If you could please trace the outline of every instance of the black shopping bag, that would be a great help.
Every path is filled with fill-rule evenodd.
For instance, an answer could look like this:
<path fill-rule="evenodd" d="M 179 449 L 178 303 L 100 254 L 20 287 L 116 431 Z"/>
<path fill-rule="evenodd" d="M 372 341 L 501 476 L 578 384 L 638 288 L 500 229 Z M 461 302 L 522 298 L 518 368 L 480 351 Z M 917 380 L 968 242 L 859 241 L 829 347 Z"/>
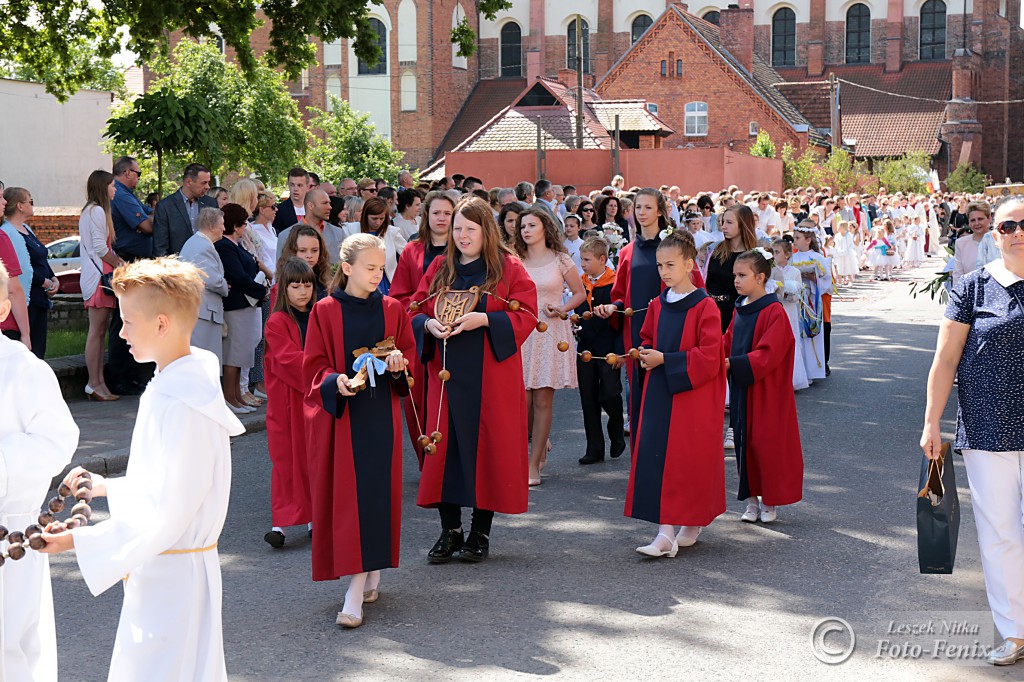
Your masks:
<path fill-rule="evenodd" d="M 952 574 L 955 559 L 960 519 L 960 509 L 955 480 L 954 466 L 950 456 L 950 446 L 947 442 L 942 448 L 940 460 L 930 460 L 925 456 L 922 461 L 917 508 L 918 550 L 920 572 L 924 574 Z"/>

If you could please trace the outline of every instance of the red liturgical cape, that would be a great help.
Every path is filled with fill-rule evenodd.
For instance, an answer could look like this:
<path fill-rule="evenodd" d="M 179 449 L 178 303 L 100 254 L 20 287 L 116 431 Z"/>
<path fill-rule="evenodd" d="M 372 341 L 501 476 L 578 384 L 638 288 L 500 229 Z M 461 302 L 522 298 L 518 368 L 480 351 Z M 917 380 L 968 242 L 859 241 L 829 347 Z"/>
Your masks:
<path fill-rule="evenodd" d="M 375 292 L 365 300 L 336 291 L 313 307 L 308 326 L 303 371 L 308 389 L 305 402 L 306 433 L 309 452 L 313 518 L 312 579 L 327 580 L 363 572 L 398 566 L 401 517 L 402 451 L 400 396 L 408 392 L 404 375 L 396 379 L 388 371 L 375 377 L 375 385 L 347 398 L 337 391 L 338 374 L 354 376 L 355 349 L 372 346 L 392 335 L 403 355 L 412 355 L 415 350 L 410 321 L 400 302 Z"/>
<path fill-rule="evenodd" d="M 795 341 L 787 314 L 775 294 L 768 294 L 752 303 L 737 307 L 724 341 L 730 363 L 730 419 L 733 430 L 740 488 L 737 498 L 741 500 L 758 495 L 767 506 L 794 504 L 802 498 L 803 463 L 799 429 L 792 379 Z"/>
<path fill-rule="evenodd" d="M 725 391 L 726 381 L 719 310 L 703 289 L 697 289 L 679 301 L 669 303 L 664 292 L 651 303 L 641 333 L 642 346 L 662 351 L 664 364 L 647 371 L 639 417 L 639 426 L 626 497 L 625 515 L 661 524 L 706 526 L 726 510 L 723 437 Z"/>
<path fill-rule="evenodd" d="M 271 499 L 272 525 L 282 527 L 306 524 L 311 521 L 310 486 L 304 419 L 304 396 L 309 386 L 303 382 L 303 349 L 299 327 L 287 312 L 279 311 L 269 316 L 265 330 L 265 381 L 268 393 L 266 420 L 268 448 L 272 464 L 271 481 Z"/>
<path fill-rule="evenodd" d="M 446 345 L 424 330 L 424 358 L 429 385 L 425 418 L 429 431 L 438 430 L 444 435 L 435 454 L 424 456 L 417 505 L 431 508 L 442 502 L 512 514 L 527 512 L 528 496 L 527 414 L 520 348 L 536 326 L 537 296 L 535 284 L 517 258 L 504 256 L 503 275 L 495 290 L 496 296 L 521 303 L 518 311 L 509 311 L 508 304 L 493 295 L 483 295 L 474 311 L 487 313 L 489 325 L 448 338 Z M 454 290 L 482 285 L 487 273 L 482 258 L 465 265 L 458 264 Z M 413 298 L 418 302 L 428 298 L 428 287 L 443 260 L 439 258 L 432 263 Z M 421 328 L 434 313 L 436 299 L 425 302 L 413 325 Z M 438 377 L 444 357 L 450 376 L 441 395 L 442 383 Z"/>

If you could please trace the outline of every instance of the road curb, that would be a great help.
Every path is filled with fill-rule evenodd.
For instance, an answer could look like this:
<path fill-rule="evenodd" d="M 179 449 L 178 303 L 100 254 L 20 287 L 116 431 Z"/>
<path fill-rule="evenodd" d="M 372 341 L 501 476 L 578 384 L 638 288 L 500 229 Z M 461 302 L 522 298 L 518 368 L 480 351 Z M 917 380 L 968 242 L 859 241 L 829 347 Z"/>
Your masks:
<path fill-rule="evenodd" d="M 102 456 L 92 456 L 73 462 L 65 467 L 63 471 L 51 480 L 51 488 L 56 488 L 73 468 L 80 466 L 91 472 L 105 476 L 113 476 L 125 473 L 128 461 L 130 449 L 126 447 L 111 452 Z M 264 410 L 260 412 L 242 417 L 240 419 L 246 431 L 239 438 L 266 430 L 266 415 Z"/>

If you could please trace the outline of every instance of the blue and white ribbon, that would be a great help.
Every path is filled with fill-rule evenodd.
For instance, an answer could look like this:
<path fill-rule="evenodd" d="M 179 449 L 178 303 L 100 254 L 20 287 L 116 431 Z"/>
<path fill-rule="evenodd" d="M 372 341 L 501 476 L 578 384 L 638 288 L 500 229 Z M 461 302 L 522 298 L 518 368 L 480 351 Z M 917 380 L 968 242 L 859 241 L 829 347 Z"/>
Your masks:
<path fill-rule="evenodd" d="M 366 369 L 370 386 L 376 388 L 375 379 L 375 374 L 384 375 L 387 368 L 386 362 L 376 357 L 371 353 L 367 352 L 359 356 L 355 361 L 353 365 L 353 371 L 357 373 L 364 368 Z"/>

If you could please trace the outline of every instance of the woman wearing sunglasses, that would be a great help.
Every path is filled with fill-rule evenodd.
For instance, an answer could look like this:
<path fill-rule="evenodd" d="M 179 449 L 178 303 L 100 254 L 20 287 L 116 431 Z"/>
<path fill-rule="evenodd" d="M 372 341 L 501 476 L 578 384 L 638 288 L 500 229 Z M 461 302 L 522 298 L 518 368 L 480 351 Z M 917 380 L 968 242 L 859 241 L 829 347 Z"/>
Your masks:
<path fill-rule="evenodd" d="M 927 385 L 927 403 L 921 445 L 928 459 L 939 459 L 942 439 L 940 422 L 956 376 L 959 406 L 954 449 L 963 453 L 968 475 L 987 593 L 995 625 L 1004 642 L 985 658 L 992 665 L 1010 665 L 1024 658 L 1024 581 L 1020 578 L 1024 561 L 1024 527 L 1021 514 L 1024 507 L 1024 401 L 1020 398 L 1024 381 L 1024 363 L 1019 362 L 1024 349 L 1024 199 L 1013 197 L 1002 201 L 995 210 L 993 238 L 1002 257 L 962 277 L 954 287 L 939 332 L 937 346 Z"/>
<path fill-rule="evenodd" d="M 597 227 L 595 220 L 596 212 L 593 202 L 588 199 L 583 199 L 578 205 L 576 211 L 580 218 L 580 236 L 585 238 L 584 233 L 588 230 Z"/>

